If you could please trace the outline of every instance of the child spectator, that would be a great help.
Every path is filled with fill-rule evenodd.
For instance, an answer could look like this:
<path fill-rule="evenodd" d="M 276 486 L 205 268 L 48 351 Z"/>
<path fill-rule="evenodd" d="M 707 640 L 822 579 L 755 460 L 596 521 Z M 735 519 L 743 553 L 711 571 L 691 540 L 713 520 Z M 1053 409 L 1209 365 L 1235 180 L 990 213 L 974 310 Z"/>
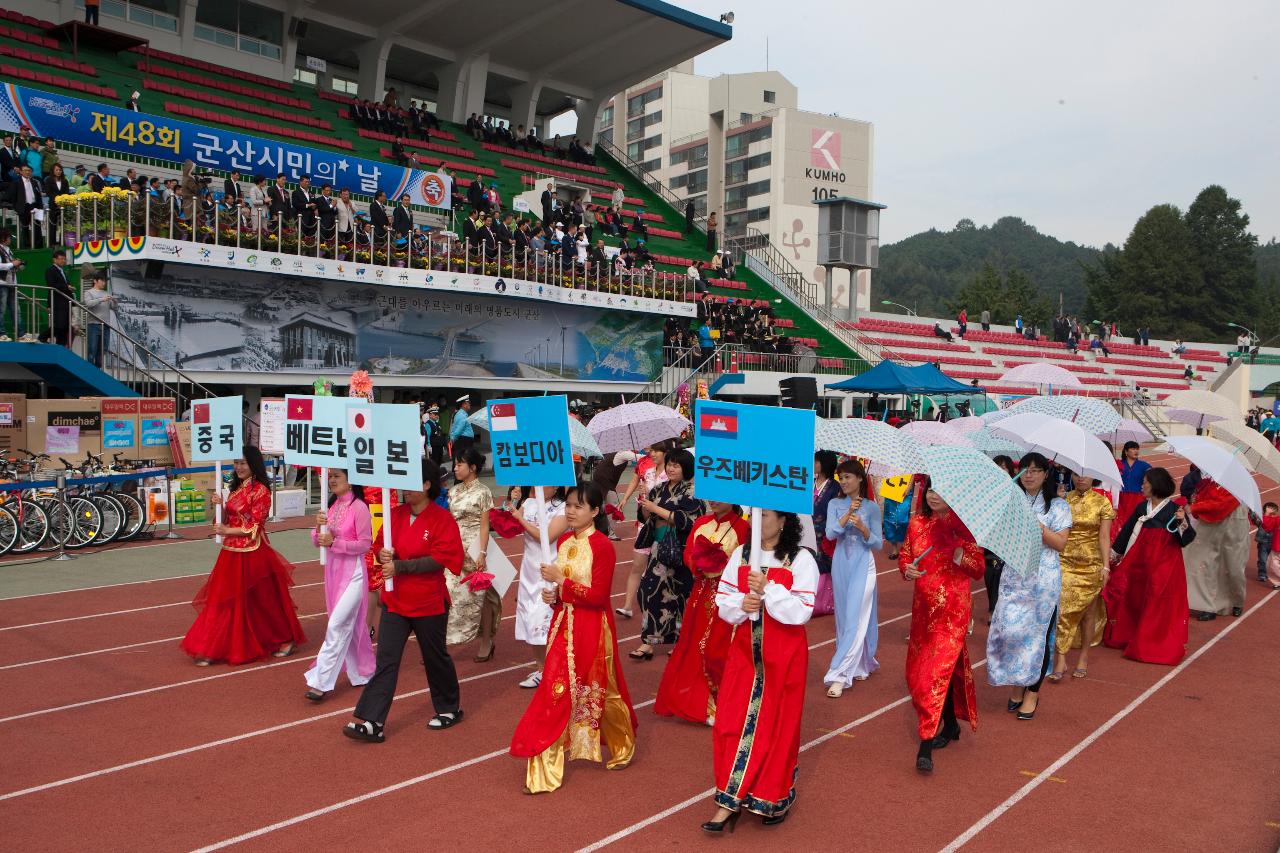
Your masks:
<path fill-rule="evenodd" d="M 1263 583 L 1270 582 L 1274 588 L 1280 588 L 1280 550 L 1274 550 L 1276 533 L 1280 531 L 1280 507 L 1274 502 L 1268 502 L 1263 505 L 1263 515 L 1258 524 L 1255 536 L 1258 551 L 1257 564 L 1258 580 Z"/>

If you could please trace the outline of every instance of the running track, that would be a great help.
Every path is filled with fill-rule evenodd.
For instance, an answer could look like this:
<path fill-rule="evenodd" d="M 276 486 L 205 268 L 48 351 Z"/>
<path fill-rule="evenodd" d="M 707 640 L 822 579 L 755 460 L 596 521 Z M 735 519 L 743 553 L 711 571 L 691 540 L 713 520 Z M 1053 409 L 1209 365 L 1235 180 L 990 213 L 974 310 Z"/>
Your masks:
<path fill-rule="evenodd" d="M 473 647 L 455 650 L 467 719 L 449 732 L 429 732 L 425 680 L 415 652 L 410 650 L 383 745 L 354 744 L 339 734 L 358 695 L 345 682 L 319 707 L 302 700 L 304 673 L 323 633 L 323 595 L 317 563 L 299 565 L 294 596 L 311 641 L 292 658 L 240 667 L 195 668 L 176 646 L 193 617 L 188 603 L 202 579 L 189 577 L 0 601 L 0 667 L 7 685 L 0 703 L 0 821 L 8 850 L 375 849 L 392 841 L 422 847 L 434 840 L 461 842 L 474 849 L 580 850 L 799 844 L 900 850 L 1128 849 L 1273 851 L 1280 842 L 1280 807 L 1275 796 L 1280 749 L 1261 722 L 1278 697 L 1272 651 L 1280 626 L 1280 596 L 1255 582 L 1252 559 L 1246 616 L 1192 624 L 1187 660 L 1176 669 L 1132 663 L 1110 649 L 1094 649 L 1088 678 L 1045 687 L 1037 719 L 1020 723 L 1003 710 L 1007 691 L 984 684 L 985 597 L 978 586 L 970 655 L 978 667 L 980 728 L 937 754 L 932 778 L 914 772 L 914 719 L 902 676 L 911 589 L 882 558 L 879 597 L 881 671 L 833 701 L 819 683 L 833 649 L 834 621 L 826 616 L 809 624 L 811 651 L 797 807 L 786 825 L 768 830 L 746 817 L 731 838 L 706 839 L 696 827 L 711 814 L 710 733 L 703 727 L 656 718 L 650 709 L 665 658 L 623 664 L 641 722 L 635 762 L 622 773 L 581 762 L 569 765 L 564 788 L 552 796 L 522 796 L 523 763 L 506 755 L 510 734 L 530 695 L 515 684 L 536 666 L 534 652 L 513 642 L 511 618 L 504 620 L 494 662 L 475 664 Z M 623 652 L 636 644 L 637 621 L 618 620 Z M 1187 466 L 1174 457 L 1147 457 L 1181 475 Z M 623 563 L 614 584 L 620 593 L 632 564 Z M 619 561 L 631 559 L 629 541 L 619 543 Z M 1276 499 L 1280 489 L 1266 482 L 1264 499 Z"/>

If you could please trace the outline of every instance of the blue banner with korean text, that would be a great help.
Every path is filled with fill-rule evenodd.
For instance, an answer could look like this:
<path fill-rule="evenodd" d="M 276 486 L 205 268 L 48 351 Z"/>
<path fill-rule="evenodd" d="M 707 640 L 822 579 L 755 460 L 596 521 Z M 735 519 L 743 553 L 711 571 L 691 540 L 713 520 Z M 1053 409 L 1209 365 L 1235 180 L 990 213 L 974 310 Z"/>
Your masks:
<path fill-rule="evenodd" d="M 419 491 L 423 485 L 421 461 L 423 456 L 420 409 L 414 404 L 377 404 L 351 399 L 346 406 L 346 431 L 348 446 L 346 467 L 350 481 L 354 484 Z"/>
<path fill-rule="evenodd" d="M 329 468 L 345 468 L 347 459 L 346 410 L 348 398 L 301 395 L 287 395 L 286 400 L 285 432 L 286 436 L 284 459 L 287 465 Z"/>
<path fill-rule="evenodd" d="M 556 486 L 574 484 L 575 478 L 569 433 L 567 397 L 561 395 L 492 401 L 488 404 L 491 439 L 494 450 L 494 472 L 497 483 L 502 486 L 521 485 Z"/>
<path fill-rule="evenodd" d="M 238 395 L 197 401 L 192 404 L 191 427 L 191 461 L 216 461 L 240 458 L 243 452 L 243 397 Z"/>
<path fill-rule="evenodd" d="M 258 173 L 272 180 L 281 172 L 292 182 L 309 174 L 317 187 L 329 183 L 336 192 L 344 188 L 359 194 L 372 195 L 381 189 L 392 199 L 409 192 L 413 204 L 432 207 L 449 206 L 438 174 L 355 157 L 351 155 L 150 114 L 129 111 L 119 107 L 6 83 L 0 95 L 0 129 L 16 131 L 25 124 L 38 137 L 111 150 L 124 158 L 147 157 L 176 161 L 192 160 L 200 169 L 239 170 L 246 179 Z"/>
<path fill-rule="evenodd" d="M 703 400 L 697 400 L 694 415 L 694 439 L 695 461 L 694 493 L 701 500 L 720 501 L 771 510 L 810 514 L 813 508 L 812 473 L 814 458 L 815 415 L 814 411 Z"/>

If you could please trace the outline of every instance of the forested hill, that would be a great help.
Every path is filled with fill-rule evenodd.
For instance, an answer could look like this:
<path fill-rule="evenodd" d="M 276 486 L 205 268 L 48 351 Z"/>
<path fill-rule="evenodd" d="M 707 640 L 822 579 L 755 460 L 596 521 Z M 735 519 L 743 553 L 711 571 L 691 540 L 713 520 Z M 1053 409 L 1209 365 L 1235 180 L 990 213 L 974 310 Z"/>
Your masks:
<path fill-rule="evenodd" d="M 1086 297 L 1083 268 L 1096 262 L 1100 250 L 1063 241 L 1041 233 L 1018 217 L 1004 217 L 989 226 L 977 227 L 970 219 L 961 220 L 952 231 L 930 230 L 880 248 L 880 267 L 873 275 L 873 309 L 880 310 L 879 299 L 889 299 L 906 304 L 922 315 L 949 316 L 952 312 L 949 303 L 956 292 L 990 265 L 1000 274 L 1019 269 L 1056 309 L 1060 292 L 1068 313 L 1083 311 Z"/>

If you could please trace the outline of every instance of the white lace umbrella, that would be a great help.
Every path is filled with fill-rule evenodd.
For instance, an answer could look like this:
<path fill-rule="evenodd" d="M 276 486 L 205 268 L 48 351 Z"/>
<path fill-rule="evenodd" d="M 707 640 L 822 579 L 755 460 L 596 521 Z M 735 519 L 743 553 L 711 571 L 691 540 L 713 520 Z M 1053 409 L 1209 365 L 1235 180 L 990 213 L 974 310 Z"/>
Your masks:
<path fill-rule="evenodd" d="M 1154 437 L 1148 429 L 1138 421 L 1133 419 L 1122 418 L 1119 426 L 1109 434 L 1100 436 L 1111 443 L 1113 447 L 1118 447 L 1129 441 L 1141 443 L 1152 441 Z"/>
<path fill-rule="evenodd" d="M 586 426 L 604 454 L 625 450 L 638 451 L 657 443 L 680 437 L 691 426 L 690 421 L 672 409 L 650 402 L 639 402 L 621 405 L 597 414 Z"/>
<path fill-rule="evenodd" d="M 1119 413 L 1107 403 L 1096 399 L 1073 395 L 1050 397 L 1034 397 L 1026 399 L 997 413 L 989 413 L 984 416 L 990 426 L 1012 416 L 1030 413 L 1042 414 L 1075 424 L 1093 435 L 1109 434 L 1118 428 L 1121 419 Z"/>
<path fill-rule="evenodd" d="M 1025 451 L 1022 446 L 1006 438 L 996 435 L 988 427 L 968 435 L 976 449 L 990 456 L 1007 455 L 1015 459 L 1019 458 Z"/>
<path fill-rule="evenodd" d="M 1243 419 L 1243 414 L 1239 406 L 1226 397 L 1211 391 L 1195 389 L 1171 392 L 1164 400 L 1164 414 L 1169 418 L 1201 429 L 1217 421 Z"/>
<path fill-rule="evenodd" d="M 1013 416 L 993 424 L 988 428 L 995 434 L 1012 440 L 1027 450 L 1041 453 L 1053 463 L 1062 465 L 1075 473 L 1101 480 L 1115 495 L 1120 493 L 1122 486 L 1115 460 L 1102 441 L 1076 424 L 1041 414 L 1027 413 Z"/>
<path fill-rule="evenodd" d="M 819 419 L 815 431 L 815 448 L 867 459 L 875 465 L 874 475 L 883 476 L 887 473 L 916 473 L 922 470 L 923 461 L 920 444 L 907 433 L 883 422 L 863 419 Z"/>
<path fill-rule="evenodd" d="M 1038 361 L 1016 366 L 1007 371 L 996 381 L 1000 383 L 1011 384 L 1035 385 L 1050 388 L 1082 388 L 1082 384 L 1076 376 L 1063 367 L 1042 361 Z"/>
<path fill-rule="evenodd" d="M 603 457 L 603 454 L 594 438 L 583 424 L 574 418 L 568 418 L 570 442 L 573 454 L 584 458 Z M 468 416 L 468 420 L 474 427 L 490 430 L 488 405 Z"/>
<path fill-rule="evenodd" d="M 1204 475 L 1210 478 L 1257 515 L 1262 516 L 1261 499 L 1257 485 L 1252 475 L 1245 465 L 1238 449 L 1211 438 L 1198 436 L 1174 436 L 1166 438 L 1168 450 L 1188 460 L 1200 468 Z"/>
<path fill-rule="evenodd" d="M 1041 540 L 1040 526 L 1022 490 L 1006 472 L 977 450 L 963 447 L 931 446 L 921 449 L 925 463 L 924 472 L 931 477 L 931 488 L 942 497 L 974 536 L 979 545 L 995 553 L 1010 567 L 1025 575 L 1038 568 Z"/>
<path fill-rule="evenodd" d="M 974 445 L 970 437 L 953 428 L 949 422 L 927 421 L 915 421 L 902 426 L 899 431 L 906 433 L 916 440 L 920 445 L 973 447 Z"/>
<path fill-rule="evenodd" d="M 952 419 L 946 422 L 946 425 L 959 432 L 966 434 L 976 432 L 984 428 L 987 422 L 980 416 L 969 415 Z"/>
<path fill-rule="evenodd" d="M 1224 420 L 1212 424 L 1209 429 L 1211 436 L 1229 445 L 1233 445 L 1249 467 L 1254 471 L 1280 484 L 1280 452 L 1262 435 L 1241 422 Z"/>

